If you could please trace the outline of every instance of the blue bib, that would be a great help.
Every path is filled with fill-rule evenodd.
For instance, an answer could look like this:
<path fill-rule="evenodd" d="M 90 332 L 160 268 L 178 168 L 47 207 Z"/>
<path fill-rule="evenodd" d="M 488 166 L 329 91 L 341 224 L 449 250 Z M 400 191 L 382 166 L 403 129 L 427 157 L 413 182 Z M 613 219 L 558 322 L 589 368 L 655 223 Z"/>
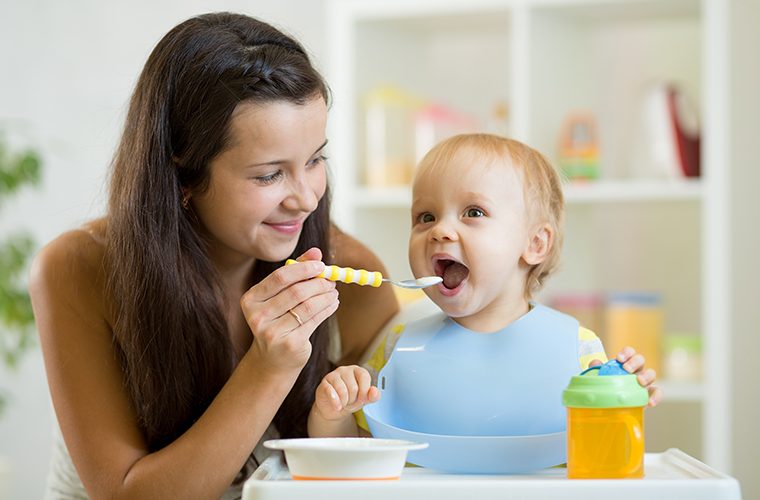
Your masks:
<path fill-rule="evenodd" d="M 564 462 L 564 432 L 566 428 L 566 413 L 561 401 L 562 393 L 571 377 L 579 372 L 578 347 L 578 322 L 573 318 L 541 305 L 535 304 L 529 312 L 500 331 L 486 334 L 469 331 L 442 313 L 408 324 L 398 341 L 388 362 L 379 373 L 378 382 L 382 395 L 380 402 L 364 407 L 372 433 L 378 437 L 375 429 L 398 429 L 430 436 L 513 437 L 522 436 L 523 446 L 530 448 L 530 439 L 537 435 L 554 435 L 545 461 L 526 461 L 547 466 Z M 413 460 L 415 456 L 434 457 L 433 464 L 441 464 L 441 453 L 453 453 L 432 441 L 429 449 L 410 454 L 410 460 L 419 465 L 436 466 Z M 436 465 L 448 471 L 479 472 L 467 467 Z M 464 457 L 443 457 L 444 464 L 472 460 Z M 514 469 L 508 467 L 494 470 L 509 472 Z M 487 441 L 480 438 L 478 448 Z M 464 442 L 460 437 L 457 446 Z"/>

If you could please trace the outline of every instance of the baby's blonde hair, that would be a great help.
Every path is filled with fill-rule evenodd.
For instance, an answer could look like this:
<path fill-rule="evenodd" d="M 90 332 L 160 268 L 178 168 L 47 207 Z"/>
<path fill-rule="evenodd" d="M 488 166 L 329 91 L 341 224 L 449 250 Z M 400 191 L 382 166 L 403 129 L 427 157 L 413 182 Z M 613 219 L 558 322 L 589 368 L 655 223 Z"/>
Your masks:
<path fill-rule="evenodd" d="M 456 155 L 461 154 L 463 150 L 470 150 L 477 157 L 497 161 L 509 161 L 522 174 L 526 207 L 531 225 L 547 223 L 553 230 L 553 241 L 546 258 L 542 262 L 531 267 L 528 273 L 525 294 L 529 298 L 542 287 L 545 281 L 558 267 L 563 240 L 564 208 L 564 200 L 560 175 L 544 155 L 519 141 L 491 134 L 478 133 L 457 135 L 438 143 L 424 156 L 418 167 L 417 177 L 430 168 L 449 164 Z"/>

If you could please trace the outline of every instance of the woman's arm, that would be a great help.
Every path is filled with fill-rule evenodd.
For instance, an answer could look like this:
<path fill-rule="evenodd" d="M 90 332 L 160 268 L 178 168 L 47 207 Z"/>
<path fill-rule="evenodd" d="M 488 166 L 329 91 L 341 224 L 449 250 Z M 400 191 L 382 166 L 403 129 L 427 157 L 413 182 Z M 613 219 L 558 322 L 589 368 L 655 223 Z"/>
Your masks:
<path fill-rule="evenodd" d="M 82 481 L 92 498 L 219 498 L 232 481 L 263 434 L 301 371 L 297 363 L 280 363 L 294 350 L 303 350 L 303 343 L 308 344 L 308 333 L 287 336 L 289 345 L 273 341 L 262 347 L 259 343 L 272 338 L 276 323 L 259 322 L 263 332 L 235 369 L 231 377 L 199 420 L 176 440 L 161 450 L 150 453 L 138 426 L 135 412 L 123 387 L 122 373 L 115 352 L 110 319 L 107 312 L 106 297 L 118 295 L 118 290 L 105 290 L 103 245 L 85 231 L 75 231 L 64 235 L 44 248 L 34 261 L 30 288 L 52 399 L 65 442 Z M 310 296 L 302 288 L 310 286 L 329 288 L 328 281 L 320 279 L 308 280 L 308 266 L 291 266 L 298 269 L 281 271 L 274 279 L 262 283 L 269 297 L 277 296 L 278 290 L 296 282 L 302 296 Z"/>
<path fill-rule="evenodd" d="M 386 284 L 378 288 L 338 283 L 341 304 L 336 314 L 341 337 L 341 358 L 338 365 L 356 365 L 375 337 L 386 323 L 399 311 L 399 305 L 391 286 Z M 377 256 L 357 240 L 332 225 L 331 232 L 331 246 L 334 252 L 336 265 L 381 272 L 387 274 L 385 267 Z"/>

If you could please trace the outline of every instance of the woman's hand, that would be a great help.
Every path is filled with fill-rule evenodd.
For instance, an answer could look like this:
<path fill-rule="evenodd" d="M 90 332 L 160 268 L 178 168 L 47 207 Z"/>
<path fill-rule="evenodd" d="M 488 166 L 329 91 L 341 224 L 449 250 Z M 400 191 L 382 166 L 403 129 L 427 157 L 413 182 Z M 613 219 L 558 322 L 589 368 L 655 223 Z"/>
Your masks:
<path fill-rule="evenodd" d="M 310 336 L 321 323 L 337 310 L 339 302 L 335 283 L 317 276 L 324 270 L 325 266 L 321 261 L 322 256 L 320 249 L 312 248 L 296 259 L 301 263 L 279 268 L 247 291 L 242 297 L 240 302 L 243 313 L 254 337 L 251 349 L 256 350 L 269 368 L 278 371 L 300 370 L 307 362 L 311 353 Z"/>
<path fill-rule="evenodd" d="M 380 400 L 380 393 L 377 387 L 371 386 L 371 376 L 367 370 L 359 366 L 353 365 L 349 366 L 340 366 L 325 376 L 316 390 L 314 408 L 325 421 L 337 420 L 347 417 L 367 404 Z"/>
<path fill-rule="evenodd" d="M 635 374 L 640 385 L 648 390 L 649 396 L 648 407 L 654 407 L 662 400 L 662 392 L 660 388 L 652 385 L 656 379 L 656 374 L 654 370 L 650 368 L 645 368 L 645 359 L 642 355 L 637 353 L 634 348 L 626 345 L 618 354 L 616 358 L 623 366 L 624 369 L 630 373 Z M 595 360 L 589 363 L 589 366 L 596 366 L 603 363 L 599 360 Z"/>

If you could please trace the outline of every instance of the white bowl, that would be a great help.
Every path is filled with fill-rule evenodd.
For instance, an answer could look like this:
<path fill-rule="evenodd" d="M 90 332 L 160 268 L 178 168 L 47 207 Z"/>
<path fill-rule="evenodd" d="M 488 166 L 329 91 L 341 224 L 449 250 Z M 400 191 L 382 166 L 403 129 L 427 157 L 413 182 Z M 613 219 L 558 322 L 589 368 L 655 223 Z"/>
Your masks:
<path fill-rule="evenodd" d="M 301 438 L 293 439 L 268 440 L 263 443 L 266 448 L 284 451 L 287 464 L 293 479 L 316 479 L 325 480 L 398 479 L 402 472 L 408 451 L 424 449 L 429 444 L 393 439 L 355 438 Z"/>

